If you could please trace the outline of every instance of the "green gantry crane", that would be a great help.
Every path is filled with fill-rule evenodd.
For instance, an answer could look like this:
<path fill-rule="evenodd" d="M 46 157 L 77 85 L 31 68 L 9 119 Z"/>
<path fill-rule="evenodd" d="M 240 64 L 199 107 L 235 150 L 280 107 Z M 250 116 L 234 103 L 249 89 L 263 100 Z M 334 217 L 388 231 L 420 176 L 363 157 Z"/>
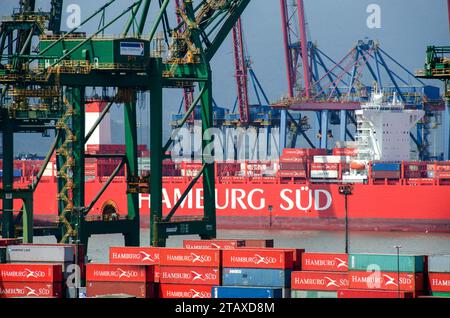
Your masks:
<path fill-rule="evenodd" d="M 176 13 L 183 21 L 172 28 L 168 16 L 170 0 L 160 1 L 157 12 L 150 13 L 151 0 L 137 0 L 109 22 L 103 20 L 103 25 L 91 36 L 76 31 L 117 1 L 109 0 L 76 28 L 68 32 L 60 32 L 62 1 L 52 1 L 52 11 L 48 13 L 35 13 L 34 1 L 24 1 L 19 13 L 2 22 L 0 37 L 0 85 L 2 85 L 0 126 L 3 134 L 4 159 L 3 187 L 0 191 L 2 202 L 2 236 L 14 237 L 13 199 L 24 199 L 22 213 L 24 242 L 31 242 L 38 229 L 33 229 L 33 193 L 52 154 L 56 151 L 58 176 L 58 200 L 59 220 L 56 234 L 60 242 L 76 241 L 86 245 L 91 234 L 124 233 L 126 245 L 139 245 L 139 222 L 138 193 L 151 193 L 151 246 L 165 246 L 168 236 L 198 234 L 202 238 L 214 238 L 216 234 L 215 189 L 214 163 L 204 156 L 201 172 L 193 180 L 169 214 L 164 217 L 162 206 L 162 161 L 172 141 L 163 142 L 163 90 L 167 88 L 183 88 L 198 85 L 199 93 L 179 126 L 184 125 L 197 104 L 201 104 L 203 133 L 213 126 L 211 61 L 250 0 L 183 0 L 181 8 Z M 85 143 L 113 103 L 124 103 L 126 152 L 119 156 L 122 160 L 103 187 L 89 204 L 85 203 L 84 166 L 85 158 L 91 156 L 84 152 Z M 34 183 L 26 190 L 13 189 L 13 135 L 17 132 L 40 132 L 54 129 L 56 138 Z M 124 218 L 112 221 L 90 219 L 89 214 L 94 205 L 123 167 L 125 167 L 128 183 L 127 193 L 128 215 Z M 144 91 L 150 91 L 151 173 L 149 179 L 138 176 L 137 154 L 136 95 Z M 85 90 L 90 87 L 113 87 L 116 93 L 92 129 L 85 133 Z M 203 177 L 204 203 L 204 216 L 199 219 L 175 220 L 176 211 L 200 177 Z M 130 15 L 122 34 L 116 37 L 103 37 L 104 30 L 126 15 Z M 164 40 L 169 46 L 169 57 L 163 58 L 161 51 L 150 52 L 150 45 L 155 42 L 159 48 L 162 42 L 155 34 L 164 29 Z M 30 52 L 31 40 L 39 36 L 38 53 Z M 148 16 L 152 16 L 152 26 L 148 36 L 143 35 Z M 203 139 L 203 149 L 212 141 L 207 138 Z M 118 155 L 101 155 L 109 157 Z"/>

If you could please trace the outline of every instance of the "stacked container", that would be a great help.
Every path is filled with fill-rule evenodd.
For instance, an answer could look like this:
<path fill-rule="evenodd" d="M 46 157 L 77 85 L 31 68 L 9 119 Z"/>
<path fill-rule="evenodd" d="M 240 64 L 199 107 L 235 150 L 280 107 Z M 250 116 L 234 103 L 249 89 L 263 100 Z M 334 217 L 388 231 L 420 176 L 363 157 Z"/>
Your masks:
<path fill-rule="evenodd" d="M 374 163 L 372 166 L 372 178 L 375 179 L 399 179 L 401 176 L 401 165 L 398 163 Z"/>
<path fill-rule="evenodd" d="M 213 288 L 213 298 L 275 298 L 290 297 L 290 276 L 295 264 L 293 250 L 273 249 L 269 248 L 261 249 L 240 248 L 235 250 L 224 250 L 222 262 L 223 267 L 222 280 L 222 286 Z"/>
<path fill-rule="evenodd" d="M 86 264 L 86 297 L 95 297 L 118 294 L 124 294 L 139 298 L 154 298 L 154 290 L 155 292 L 154 279 L 155 275 L 154 266 L 138 265 L 101 264 Z"/>
<path fill-rule="evenodd" d="M 311 166 L 311 178 L 314 179 L 338 179 L 339 177 L 339 163 L 312 163 Z"/>
<path fill-rule="evenodd" d="M 54 264 L 0 264 L 0 298 L 26 297 L 53 298 L 61 298 L 63 295 L 62 289 L 63 283 L 62 266 Z"/>
<path fill-rule="evenodd" d="M 415 297 L 422 294 L 424 289 L 424 272 L 426 260 L 425 256 L 407 255 L 402 255 L 362 254 L 349 254 L 349 289 L 354 290 L 364 291 L 364 297 L 372 296 L 376 298 L 380 297 L 387 298 L 398 297 L 402 298 Z M 390 291 L 390 293 L 384 293 L 382 297 L 379 291 Z M 345 292 L 339 296 L 345 297 Z M 372 290 L 373 294 L 367 293 Z"/>
<path fill-rule="evenodd" d="M 213 286 L 221 284 L 221 250 L 217 249 L 179 249 L 165 248 L 160 250 L 159 287 L 159 298 L 211 298 L 211 291 Z"/>
<path fill-rule="evenodd" d="M 292 148 L 284 148 L 282 154 L 280 157 L 280 168 L 279 172 L 281 178 L 296 178 L 305 179 L 307 176 L 307 165 L 308 161 L 312 161 L 314 156 L 319 155 L 327 155 L 327 149 L 314 149 Z"/>
<path fill-rule="evenodd" d="M 292 290 L 291 295 L 292 298 L 337 298 L 337 294 L 338 290 L 348 288 L 348 258 L 347 254 L 313 253 L 303 253 L 301 259 L 301 271 L 293 272 L 291 279 L 291 286 Z"/>
<path fill-rule="evenodd" d="M 428 285 L 431 296 L 446 297 L 450 297 L 450 255 L 435 255 L 428 257 Z"/>

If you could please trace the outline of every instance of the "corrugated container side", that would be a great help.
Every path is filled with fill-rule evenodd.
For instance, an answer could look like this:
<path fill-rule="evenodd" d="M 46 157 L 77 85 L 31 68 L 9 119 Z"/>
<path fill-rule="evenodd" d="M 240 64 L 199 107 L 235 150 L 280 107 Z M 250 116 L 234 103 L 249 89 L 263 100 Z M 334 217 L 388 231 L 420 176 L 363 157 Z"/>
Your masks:
<path fill-rule="evenodd" d="M 428 256 L 428 272 L 445 273 L 450 273 L 450 255 L 431 255 L 433 256 Z"/>
<path fill-rule="evenodd" d="M 301 271 L 323 271 L 334 272 L 332 271 L 340 272 L 344 272 L 348 271 L 348 254 L 316 253 L 303 253 L 301 259 Z"/>
<path fill-rule="evenodd" d="M 57 262 L 61 263 L 74 262 L 74 252 L 73 247 L 65 246 L 55 246 L 33 245 L 18 245 L 14 246 L 8 246 L 7 251 L 7 262 Z"/>
<path fill-rule="evenodd" d="M 440 297 L 449 297 L 450 299 L 450 292 L 431 292 L 432 297 L 433 296 Z"/>
<path fill-rule="evenodd" d="M 10 245 L 17 245 L 22 244 L 22 239 L 18 238 L 0 238 L 0 247 L 6 247 Z"/>
<path fill-rule="evenodd" d="M 311 272 L 302 271 L 300 272 L 293 272 L 291 276 L 291 288 L 297 290 L 312 290 L 335 291 L 341 289 L 347 289 L 349 285 L 349 282 L 347 273 L 331 272 Z"/>
<path fill-rule="evenodd" d="M 221 286 L 217 286 L 212 288 L 212 298 L 225 299 L 250 298 L 258 299 L 282 298 L 283 292 L 281 288 L 245 287 L 235 287 Z"/>
<path fill-rule="evenodd" d="M 241 286 L 264 287 L 271 287 L 290 288 L 291 281 L 291 270 L 267 269 L 239 268 L 224 268 L 222 274 L 222 286 Z"/>
<path fill-rule="evenodd" d="M 208 298 L 212 298 L 212 294 L 211 291 L 213 287 L 209 285 L 188 285 L 166 284 L 159 284 L 158 288 L 159 294 L 159 298 L 176 298 L 187 299 Z"/>
<path fill-rule="evenodd" d="M 124 294 L 134 296 L 137 298 L 155 298 L 155 288 L 153 283 L 131 282 L 88 282 L 86 285 L 86 297 L 96 297 L 100 296 L 111 295 Z"/>
<path fill-rule="evenodd" d="M 191 249 L 161 248 L 160 251 L 160 265 L 169 266 L 186 266 L 209 267 L 217 267 L 221 265 L 221 255 L 222 251 L 215 249 Z"/>
<path fill-rule="evenodd" d="M 255 268 L 278 269 L 294 269 L 294 253 L 292 250 L 264 249 L 256 249 L 242 248 L 244 249 L 228 250 L 224 250 L 222 256 L 222 266 L 232 268 Z"/>
<path fill-rule="evenodd" d="M 245 240 L 184 240 L 183 243 L 183 247 L 189 249 L 234 249 L 245 246 Z"/>
<path fill-rule="evenodd" d="M 378 269 L 381 271 L 391 272 L 395 272 L 399 270 L 401 272 L 408 272 L 412 273 L 419 272 L 423 272 L 424 270 L 425 256 L 407 255 L 401 255 L 399 258 L 399 269 L 398 266 L 398 259 L 397 255 L 369 254 L 349 254 L 349 270 L 362 271 L 369 269 Z M 378 266 L 376 268 L 373 266 Z"/>
<path fill-rule="evenodd" d="M 414 293 L 410 292 L 400 291 L 400 293 L 397 291 L 392 291 L 370 290 L 364 290 L 350 289 L 345 290 L 339 290 L 337 293 L 339 298 L 414 298 Z"/>
<path fill-rule="evenodd" d="M 356 271 L 352 271 L 348 273 L 349 287 L 351 289 L 390 290 L 412 291 L 423 291 L 424 287 L 424 278 L 423 273 L 391 272 L 378 272 Z"/>
<path fill-rule="evenodd" d="M 63 277 L 63 271 L 61 265 L 49 264 L 0 264 L 0 282 L 20 282 L 24 283 L 35 282 L 41 282 L 52 283 L 61 282 Z"/>
<path fill-rule="evenodd" d="M 274 240 L 272 239 L 245 239 L 245 247 L 265 248 L 273 248 L 274 246 Z"/>
<path fill-rule="evenodd" d="M 8 298 L 27 297 L 50 298 L 62 298 L 62 285 L 59 281 L 59 283 L 33 282 L 29 283 L 19 282 L 2 282 L 0 285 L 0 298 Z"/>
<path fill-rule="evenodd" d="M 110 247 L 109 252 L 109 262 L 112 264 L 146 265 L 152 265 L 159 264 L 159 248 L 149 247 Z"/>
<path fill-rule="evenodd" d="M 400 170 L 400 166 L 402 165 L 395 163 L 374 163 L 372 166 L 372 171 L 396 171 Z"/>
<path fill-rule="evenodd" d="M 428 289 L 434 292 L 450 292 L 450 273 L 428 273 Z"/>
<path fill-rule="evenodd" d="M 323 291 L 303 290 L 292 290 L 291 293 L 291 298 L 301 299 L 312 298 L 338 298 L 337 292 L 335 291 Z"/>
<path fill-rule="evenodd" d="M 200 285 L 221 285 L 221 274 L 220 267 L 213 268 L 203 267 L 186 267 L 164 266 L 160 266 L 159 271 L 159 282 L 165 284 L 177 284 Z"/>
<path fill-rule="evenodd" d="M 105 264 L 104 264 L 86 264 L 86 281 L 89 282 L 97 281 L 104 282 L 135 282 L 148 283 L 154 281 L 155 275 L 154 266 L 134 265 Z"/>

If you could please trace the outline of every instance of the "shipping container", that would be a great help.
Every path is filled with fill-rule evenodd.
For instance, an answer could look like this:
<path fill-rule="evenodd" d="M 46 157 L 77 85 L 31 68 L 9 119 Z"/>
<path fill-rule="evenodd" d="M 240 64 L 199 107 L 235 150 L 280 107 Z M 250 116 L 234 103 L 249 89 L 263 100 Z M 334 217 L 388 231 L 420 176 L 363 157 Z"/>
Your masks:
<path fill-rule="evenodd" d="M 301 167 L 305 167 L 305 163 L 307 162 L 307 158 L 305 157 L 291 157 L 281 156 L 279 160 L 280 166 L 283 165 L 298 165 Z"/>
<path fill-rule="evenodd" d="M 382 272 L 376 271 L 372 272 L 362 271 L 352 271 L 348 273 L 349 287 L 351 289 L 371 289 L 386 290 L 417 291 L 422 291 L 424 287 L 423 273 L 409 273 L 403 272 L 399 273 L 395 272 Z M 399 284 L 399 276 L 400 278 L 400 287 Z"/>
<path fill-rule="evenodd" d="M 174 298 L 191 299 L 208 298 L 212 298 L 211 291 L 213 287 L 209 285 L 193 285 L 163 284 L 159 284 L 158 288 L 159 294 L 159 298 Z"/>
<path fill-rule="evenodd" d="M 6 247 L 10 245 L 17 245 L 22 244 L 22 239 L 18 238 L 0 238 L 0 247 Z"/>
<path fill-rule="evenodd" d="M 413 273 L 418 272 L 423 272 L 424 270 L 425 256 L 409 255 L 402 255 L 398 256 L 393 254 L 384 254 L 386 255 L 378 254 L 349 254 L 349 270 L 364 271 L 368 269 L 375 269 L 375 265 L 380 271 L 393 272 L 398 272 L 396 271 Z M 400 266 L 398 267 L 398 261 Z"/>
<path fill-rule="evenodd" d="M 149 247 L 110 247 L 109 252 L 109 262 L 112 264 L 118 264 L 141 265 L 152 265 L 159 264 L 159 248 Z"/>
<path fill-rule="evenodd" d="M 358 154 L 358 149 L 356 148 L 334 148 L 332 151 L 333 155 L 336 156 L 345 156 L 356 157 Z"/>
<path fill-rule="evenodd" d="M 109 282 L 95 281 L 91 281 L 86 283 L 86 297 L 95 297 L 109 295 L 120 294 L 124 294 L 133 296 L 137 298 L 155 298 L 155 286 L 153 283 L 137 282 Z"/>
<path fill-rule="evenodd" d="M 308 272 L 303 271 L 299 272 L 293 272 L 291 278 L 291 290 L 310 290 L 319 291 L 328 290 L 333 291 L 348 288 L 349 283 L 347 273 L 329 272 Z"/>
<path fill-rule="evenodd" d="M 282 298 L 283 292 L 281 288 L 245 287 L 243 287 L 215 286 L 212 290 L 212 298 L 223 299 L 236 299 L 240 298 L 257 299 L 261 299 Z"/>
<path fill-rule="evenodd" d="M 280 170 L 288 170 L 301 171 L 306 170 L 306 163 L 301 163 L 303 162 L 298 163 L 292 162 L 280 162 Z"/>
<path fill-rule="evenodd" d="M 140 282 L 145 283 L 154 282 L 154 278 L 155 274 L 154 270 L 154 266 L 148 265 L 130 265 L 108 264 L 86 264 L 86 281 L 89 282 L 99 281 L 102 282 Z"/>
<path fill-rule="evenodd" d="M 219 267 L 221 263 L 221 250 L 213 249 L 198 249 L 160 248 L 160 265 L 165 266 L 185 266 L 208 267 Z"/>
<path fill-rule="evenodd" d="M 184 240 L 183 243 L 183 247 L 186 249 L 235 249 L 239 247 L 244 247 L 245 245 L 245 240 Z"/>
<path fill-rule="evenodd" d="M 338 171 L 324 170 L 326 171 L 311 170 L 310 174 L 311 178 L 316 179 L 335 179 L 339 178 L 339 173 Z"/>
<path fill-rule="evenodd" d="M 396 291 L 371 290 L 348 289 L 344 290 L 339 290 L 337 293 L 339 298 L 414 298 L 414 292 Z"/>
<path fill-rule="evenodd" d="M 401 171 L 372 171 L 372 178 L 375 179 L 399 179 L 401 175 L 400 172 Z"/>
<path fill-rule="evenodd" d="M 241 286 L 264 287 L 271 287 L 290 288 L 291 280 L 291 270 L 275 269 L 266 269 L 244 268 L 223 268 L 222 275 L 222 286 Z"/>
<path fill-rule="evenodd" d="M 159 271 L 159 282 L 163 284 L 176 284 L 199 285 L 221 285 L 221 274 L 220 267 L 210 268 L 212 267 L 186 267 L 164 266 L 160 266 Z"/>
<path fill-rule="evenodd" d="M 350 158 L 345 156 L 314 156 L 314 161 L 313 165 L 316 164 L 318 165 L 323 164 L 338 164 L 342 162 L 346 162 L 350 160 Z"/>
<path fill-rule="evenodd" d="M 450 255 L 431 255 L 433 256 L 428 256 L 428 272 L 445 273 L 450 273 Z"/>
<path fill-rule="evenodd" d="M 448 298 L 446 297 L 450 298 L 450 292 L 431 292 L 431 295 L 437 297 L 443 297 Z"/>
<path fill-rule="evenodd" d="M 311 170 L 314 171 L 338 171 L 339 169 L 339 164 L 335 163 L 312 163 L 311 166 Z"/>
<path fill-rule="evenodd" d="M 279 174 L 281 178 L 306 178 L 306 171 L 285 170 L 284 170 L 281 170 L 280 169 Z"/>
<path fill-rule="evenodd" d="M 0 283 L 0 298 L 32 297 L 45 298 L 62 298 L 62 282 L 55 283 L 37 282 L 26 283 L 22 282 L 5 282 Z"/>
<path fill-rule="evenodd" d="M 282 157 L 303 157 L 307 155 L 306 149 L 302 148 L 284 148 L 282 152 Z"/>
<path fill-rule="evenodd" d="M 63 277 L 63 271 L 61 265 L 49 264 L 0 264 L 0 282 L 22 282 L 26 283 L 31 282 L 43 282 L 52 283 L 61 282 Z"/>
<path fill-rule="evenodd" d="M 319 253 L 303 253 L 301 259 L 301 271 L 313 271 L 340 272 L 344 272 L 348 271 L 348 254 L 341 254 Z"/>
<path fill-rule="evenodd" d="M 430 291 L 437 292 L 450 292 L 450 273 L 428 273 L 428 286 L 430 290 Z"/>
<path fill-rule="evenodd" d="M 67 263 L 72 262 L 73 264 L 75 260 L 74 255 L 74 251 L 73 247 L 67 246 L 36 245 L 17 245 L 15 246 L 8 246 L 7 251 L 7 261 L 12 263 L 25 262 L 32 262 L 51 263 L 55 262 L 60 263 Z"/>
<path fill-rule="evenodd" d="M 323 291 L 303 290 L 291 290 L 291 298 L 299 299 L 314 298 L 338 298 L 337 292 L 335 291 Z"/>
<path fill-rule="evenodd" d="M 294 253 L 290 250 L 261 249 L 252 249 L 244 248 L 246 249 L 226 250 L 223 251 L 222 262 L 223 267 L 234 268 L 258 268 L 281 269 L 293 269 L 294 265 Z"/>
<path fill-rule="evenodd" d="M 399 171 L 401 166 L 401 164 L 395 163 L 374 163 L 372 166 L 372 171 Z"/>

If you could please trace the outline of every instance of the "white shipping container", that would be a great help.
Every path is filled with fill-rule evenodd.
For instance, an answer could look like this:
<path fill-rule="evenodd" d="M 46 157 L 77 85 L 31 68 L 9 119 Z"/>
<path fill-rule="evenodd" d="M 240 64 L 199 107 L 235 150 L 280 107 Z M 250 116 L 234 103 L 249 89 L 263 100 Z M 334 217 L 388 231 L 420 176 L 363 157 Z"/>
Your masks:
<path fill-rule="evenodd" d="M 326 170 L 313 170 L 315 171 L 311 171 L 311 178 L 318 178 L 337 179 L 339 174 L 338 171 Z"/>
<path fill-rule="evenodd" d="M 338 163 L 345 162 L 347 163 L 352 161 L 353 159 L 352 157 L 344 156 L 314 156 L 314 163 Z"/>

